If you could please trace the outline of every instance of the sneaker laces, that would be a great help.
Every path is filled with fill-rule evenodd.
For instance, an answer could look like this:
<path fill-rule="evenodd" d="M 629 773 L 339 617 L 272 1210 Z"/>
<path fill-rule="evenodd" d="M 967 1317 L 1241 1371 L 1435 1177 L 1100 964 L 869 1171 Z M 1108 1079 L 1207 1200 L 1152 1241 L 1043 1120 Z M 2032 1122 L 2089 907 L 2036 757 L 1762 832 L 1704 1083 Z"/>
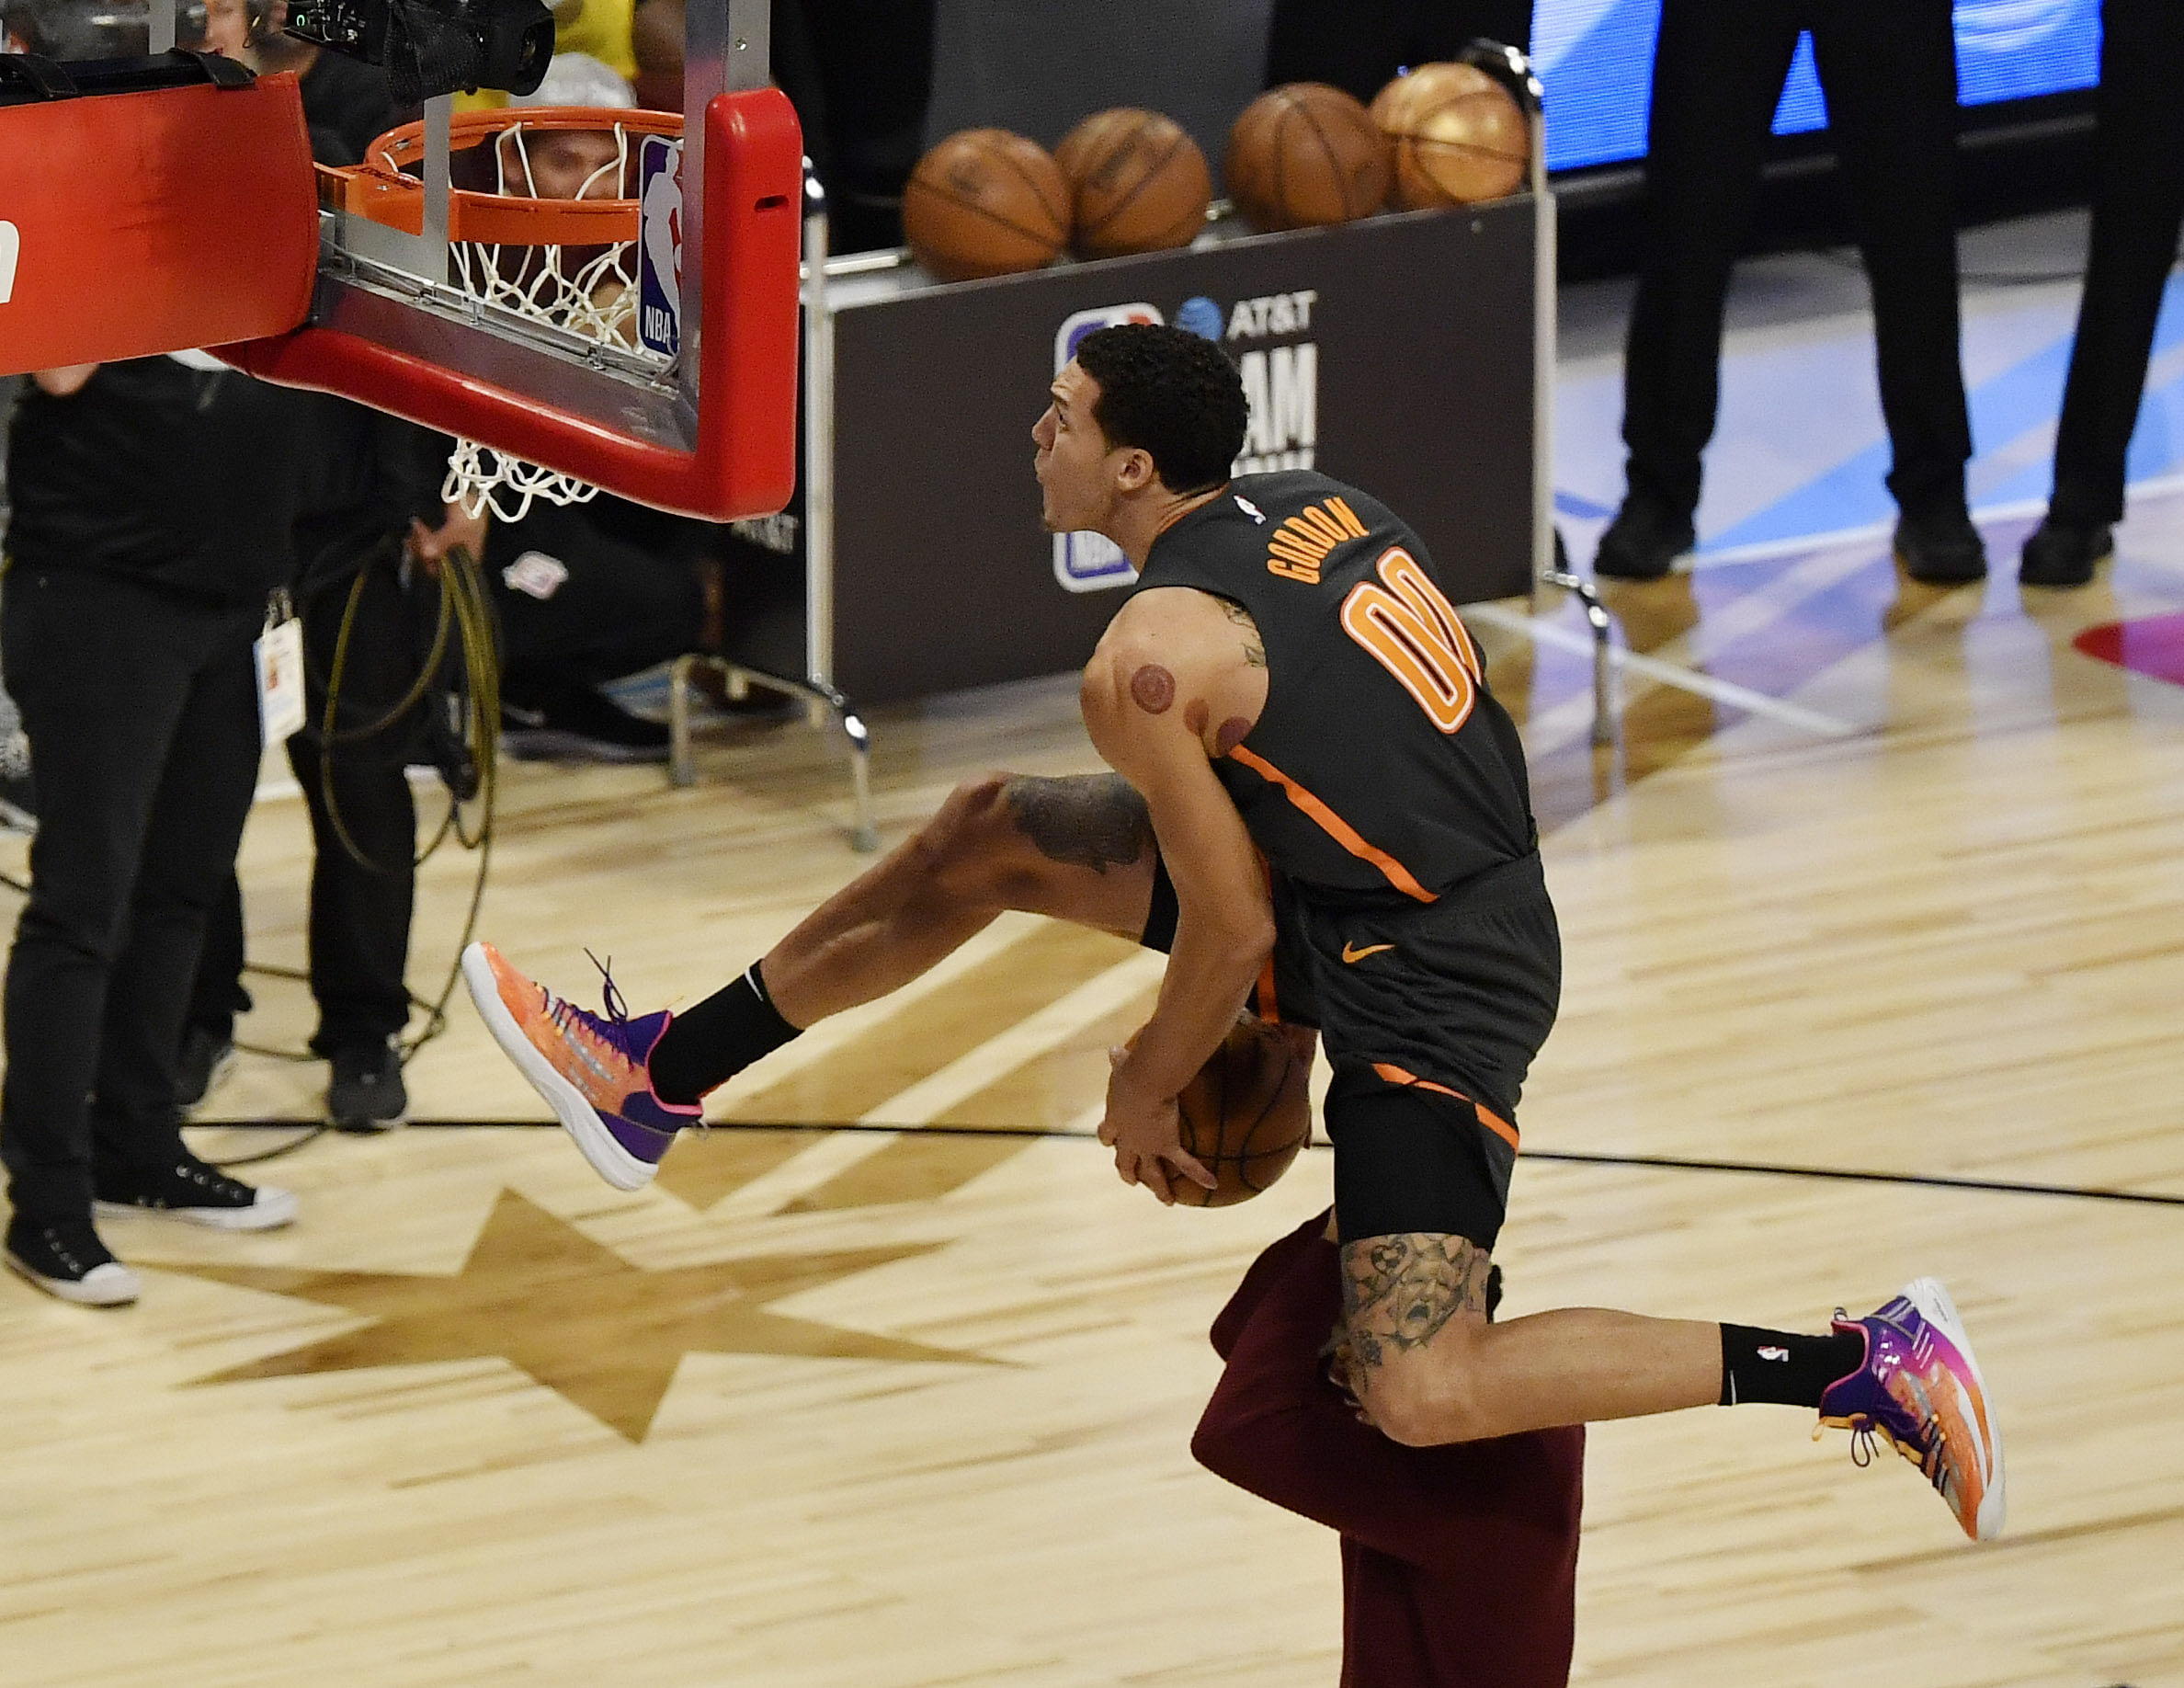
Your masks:
<path fill-rule="evenodd" d="M 610 975 L 611 957 L 604 964 L 587 948 L 585 952 L 601 975 L 604 1015 L 596 1014 L 558 995 L 541 984 L 538 987 L 545 999 L 548 1017 L 558 1030 L 567 1031 L 574 1021 L 594 1031 L 622 1031 L 630 1021 L 626 1001 Z"/>

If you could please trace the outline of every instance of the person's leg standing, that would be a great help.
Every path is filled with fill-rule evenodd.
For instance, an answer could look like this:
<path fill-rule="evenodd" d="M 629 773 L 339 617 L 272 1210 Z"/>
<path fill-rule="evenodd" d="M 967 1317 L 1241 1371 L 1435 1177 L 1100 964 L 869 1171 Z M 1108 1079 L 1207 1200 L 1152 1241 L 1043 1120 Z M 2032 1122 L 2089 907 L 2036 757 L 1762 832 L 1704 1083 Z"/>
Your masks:
<path fill-rule="evenodd" d="M 59 1294 L 110 1259 L 92 1230 L 92 1165 L 88 1104 L 97 1071 L 110 975 L 121 951 L 153 805 L 190 684 L 190 664 L 169 631 L 171 600 L 156 593 L 88 572 L 16 568 L 0 600 L 0 637 L 8 687 L 21 713 L 39 771 L 41 824 L 30 849 L 32 886 L 10 950 L 5 984 L 6 1068 L 0 1092 L 0 1154 L 10 1177 L 9 1256 Z M 39 1233 L 51 1227 L 79 1259 L 75 1274 L 49 1259 Z M 108 1299 L 133 1299 L 134 1277 L 116 1268 Z"/>
<path fill-rule="evenodd" d="M 177 1063 L 176 1101 L 186 1111 L 199 1104 L 233 1063 L 235 1019 L 255 1005 L 241 982 L 246 960 L 245 921 L 239 884 L 232 873 L 219 902 L 209 916 Z"/>
<path fill-rule="evenodd" d="M 1644 248 L 1626 343 L 1624 437 L 1628 449 L 1628 496 L 1595 557 L 1595 572 L 1621 578 L 1658 578 L 1693 542 L 1692 518 L 1701 490 L 1701 455 L 1715 426 L 1724 306 L 1732 266 L 1747 228 L 1759 165 L 1800 28 L 1788 0 L 1665 0 L 1653 65 L 1645 175 Z"/>
<path fill-rule="evenodd" d="M 2027 545 L 2020 580 L 2033 585 L 2073 586 L 2090 580 L 2095 564 L 2111 549 L 2110 529 L 2123 517 L 2126 455 L 2141 405 L 2156 323 L 2184 225 L 2184 96 L 2178 87 L 2178 67 L 2184 63 L 2184 8 L 2170 0 L 2104 0 L 2100 85 L 2098 96 L 2097 177 L 2086 277 L 2056 442 L 2053 494 L 2047 522 Z"/>
<path fill-rule="evenodd" d="M 132 1173 L 168 1171 L 189 1158 L 181 1144 L 175 1097 L 175 1066 L 208 921 L 230 881 L 256 782 L 261 746 L 252 645 L 264 622 L 260 610 L 194 608 L 170 624 L 191 672 L 144 828 L 125 946 L 113 965 L 106 998 L 91 1116 L 95 1169 L 101 1199 L 108 1199 L 108 1169 L 123 1167 Z"/>
<path fill-rule="evenodd" d="M 309 806 L 314 842 L 309 933 L 311 983 L 320 1019 L 310 1047 L 329 1062 L 328 1116 L 336 1125 L 360 1130 L 385 1129 L 403 1123 L 407 1101 L 393 1041 L 408 1022 L 406 967 L 415 899 L 415 808 L 404 769 L 415 747 L 417 716 L 415 710 L 370 736 L 339 739 L 329 757 L 321 743 L 325 698 L 313 685 L 309 725 L 289 740 L 288 754 Z M 418 656 L 405 588 L 392 557 L 366 561 L 342 670 L 337 731 L 346 734 L 382 720 L 416 680 Z M 313 673 L 331 676 L 341 627 L 357 576 L 325 584 L 302 608 Z M 337 826 L 325 799 L 329 764 Z"/>
<path fill-rule="evenodd" d="M 1984 551 L 1965 512 L 1964 470 L 1972 450 L 1962 369 L 1954 188 L 1957 117 L 1955 45 L 1950 0 L 1833 0 L 1815 16 L 1815 56 L 1871 284 L 1881 399 L 1894 456 L 1888 484 L 1901 511 L 1897 548 L 1914 578 L 1952 585 L 1985 575 Z"/>

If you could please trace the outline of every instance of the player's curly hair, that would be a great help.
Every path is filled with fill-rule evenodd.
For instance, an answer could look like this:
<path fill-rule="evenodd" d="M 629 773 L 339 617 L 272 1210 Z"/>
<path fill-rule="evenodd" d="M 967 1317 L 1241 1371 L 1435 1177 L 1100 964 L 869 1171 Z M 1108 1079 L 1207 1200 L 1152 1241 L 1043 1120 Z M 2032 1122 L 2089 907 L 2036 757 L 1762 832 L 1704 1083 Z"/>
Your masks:
<path fill-rule="evenodd" d="M 1092 413 L 1110 446 L 1143 448 L 1152 458 L 1160 482 L 1173 494 L 1190 494 L 1214 489 L 1225 482 L 1243 446 L 1248 416 L 1247 403 L 1237 370 L 1218 344 L 1186 330 L 1160 325 L 1120 325 L 1094 331 L 1078 345 L 1075 356 L 1079 367 L 1099 385 L 1100 396 Z"/>

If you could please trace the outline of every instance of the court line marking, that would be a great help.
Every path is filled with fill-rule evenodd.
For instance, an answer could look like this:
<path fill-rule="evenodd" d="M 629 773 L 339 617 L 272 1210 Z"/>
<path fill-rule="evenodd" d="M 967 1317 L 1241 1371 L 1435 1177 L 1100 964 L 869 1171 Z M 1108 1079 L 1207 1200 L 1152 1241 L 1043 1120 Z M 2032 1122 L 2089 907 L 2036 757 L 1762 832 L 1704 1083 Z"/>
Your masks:
<path fill-rule="evenodd" d="M 2184 1207 L 2184 1193 L 2144 1192 L 1951 1175 L 1691 1158 L 1526 1148 L 1522 1159 L 1565 1164 L 1692 1171 L 1860 1182 L 2177 1207 Z M 1060 1128 L 947 1124 L 903 1125 L 863 1122 L 738 1122 L 711 1125 L 713 1132 L 755 1131 L 867 1135 L 893 1139 L 913 1132 L 946 1136 L 1093 1140 L 1093 1131 L 1076 1122 Z M 404 1130 L 556 1130 L 554 1120 L 412 1120 Z M 186 1129 L 290 1130 L 313 1125 L 315 1122 L 270 1118 L 235 1121 L 202 1120 L 186 1121 Z M 1333 1145 L 1315 1135 L 1311 1150 L 1332 1153 Z M 1078 1121 L 1094 1117 L 1089 1110 Z"/>
<path fill-rule="evenodd" d="M 1818 736 L 1840 738 L 1859 736 L 1861 730 L 1848 723 L 1711 675 L 1629 650 L 1625 645 L 1612 644 L 1610 653 L 1611 665 L 1672 688 L 1697 694 L 1754 714 L 1770 718 Z M 1542 644 L 1588 656 L 1594 648 L 1591 634 L 1565 628 L 1545 619 L 1506 610 L 1487 602 L 1463 608 L 1463 617 L 1527 636 Z M 1589 695 L 1583 705 L 1589 712 Z"/>

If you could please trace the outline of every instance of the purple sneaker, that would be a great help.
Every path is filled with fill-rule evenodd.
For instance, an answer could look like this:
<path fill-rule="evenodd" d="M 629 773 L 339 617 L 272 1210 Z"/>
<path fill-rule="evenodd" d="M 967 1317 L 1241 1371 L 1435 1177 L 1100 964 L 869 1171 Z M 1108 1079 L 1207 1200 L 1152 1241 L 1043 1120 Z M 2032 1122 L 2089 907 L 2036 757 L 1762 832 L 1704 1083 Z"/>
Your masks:
<path fill-rule="evenodd" d="M 672 1019 L 665 1010 L 631 1020 L 609 975 L 604 978 L 605 1018 L 577 1008 L 514 970 L 490 943 L 468 945 L 461 957 L 462 975 L 482 1017 L 496 1042 L 552 1109 L 593 1168 L 618 1190 L 635 1191 L 650 1181 L 678 1131 L 702 1123 L 700 1106 L 665 1103 L 653 1089 L 646 1061 Z"/>
<path fill-rule="evenodd" d="M 1833 1329 L 1863 1335 L 1866 1357 L 1859 1368 L 1829 1386 L 1819 1404 L 1820 1425 L 1851 1430 L 1854 1461 L 1869 1465 L 1876 1433 L 1921 1470 L 1949 1506 L 1968 1536 L 1982 1541 L 1998 1537 L 2005 1524 L 2006 1499 L 2002 1440 L 1967 1335 L 1946 1288 L 1933 1278 L 1919 1278 L 1871 1315 L 1853 1321 L 1838 1308 Z"/>

